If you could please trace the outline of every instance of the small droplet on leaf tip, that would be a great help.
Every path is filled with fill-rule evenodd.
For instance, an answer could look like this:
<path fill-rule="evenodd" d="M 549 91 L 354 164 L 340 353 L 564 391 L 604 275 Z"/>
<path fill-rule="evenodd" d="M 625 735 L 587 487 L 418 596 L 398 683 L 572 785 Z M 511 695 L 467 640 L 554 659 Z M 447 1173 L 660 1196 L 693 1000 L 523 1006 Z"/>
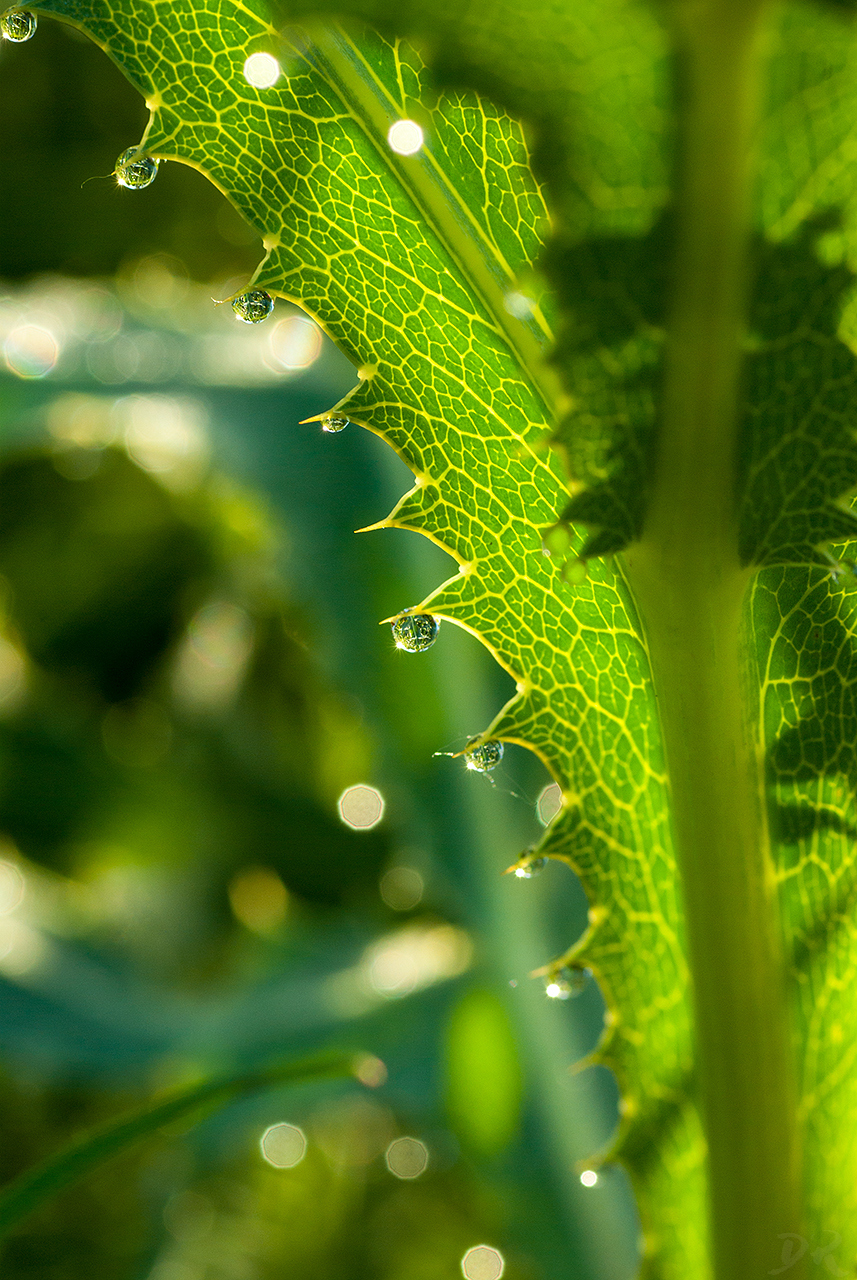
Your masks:
<path fill-rule="evenodd" d="M 402 651 L 412 653 L 424 652 L 434 644 L 438 634 L 439 621 L 430 614 L 405 611 L 390 624 L 396 648 Z"/>
<path fill-rule="evenodd" d="M 547 864 L 548 860 L 547 856 L 542 856 L 534 858 L 530 858 L 525 861 L 521 861 L 511 869 L 514 873 L 515 877 L 519 879 L 531 879 L 538 875 L 544 868 Z"/>
<path fill-rule="evenodd" d="M 119 185 L 132 190 L 141 190 L 151 185 L 158 173 L 159 161 L 145 153 L 139 146 L 127 148 L 117 159 L 114 172 Z"/>
<path fill-rule="evenodd" d="M 349 424 L 350 420 L 346 417 L 333 414 L 327 414 L 321 421 L 321 427 L 323 432 L 330 433 L 338 433 L 346 428 Z"/>
<path fill-rule="evenodd" d="M 237 318 L 244 323 L 251 324 L 259 324 L 269 317 L 274 308 L 274 299 L 263 289 L 253 289 L 235 297 L 232 301 L 232 309 Z"/>
<path fill-rule="evenodd" d="M 489 740 L 480 742 L 479 738 L 475 738 L 465 747 L 464 754 L 465 763 L 468 770 L 483 773 L 487 772 L 495 768 L 501 762 L 504 752 L 504 744 L 497 740 Z"/>
<path fill-rule="evenodd" d="M 593 971 L 587 968 L 573 967 L 567 966 L 551 973 L 546 977 L 545 988 L 547 996 L 552 999 L 567 1000 L 580 994 L 585 988 Z"/>

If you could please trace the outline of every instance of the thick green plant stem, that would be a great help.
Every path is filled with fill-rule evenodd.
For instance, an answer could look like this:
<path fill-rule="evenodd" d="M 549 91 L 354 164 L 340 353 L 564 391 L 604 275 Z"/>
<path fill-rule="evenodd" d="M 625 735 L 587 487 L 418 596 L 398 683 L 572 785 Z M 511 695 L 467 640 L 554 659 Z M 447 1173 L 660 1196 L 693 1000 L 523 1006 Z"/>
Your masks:
<path fill-rule="evenodd" d="M 644 620 L 661 717 L 674 809 L 674 834 L 682 880 L 694 998 L 701 1112 L 708 1146 L 711 1250 L 715 1280 L 748 1280 L 766 1275 L 781 1256 L 781 1233 L 801 1231 L 801 1181 L 793 1057 L 790 1043 L 784 969 L 761 776 L 743 691 L 740 631 L 742 601 L 749 576 L 739 563 L 735 488 L 739 389 L 747 286 L 751 166 L 765 6 L 762 0 L 700 0 L 677 9 L 683 60 L 685 121 L 678 184 L 675 278 L 658 459 L 644 537 L 626 556 L 628 576 Z"/>

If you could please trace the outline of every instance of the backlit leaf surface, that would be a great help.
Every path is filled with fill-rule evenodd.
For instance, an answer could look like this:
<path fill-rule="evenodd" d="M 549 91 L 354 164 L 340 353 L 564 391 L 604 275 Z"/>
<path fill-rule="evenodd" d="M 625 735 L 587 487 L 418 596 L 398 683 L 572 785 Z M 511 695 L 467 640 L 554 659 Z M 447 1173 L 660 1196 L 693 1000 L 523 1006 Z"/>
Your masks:
<path fill-rule="evenodd" d="M 554 222 L 543 264 L 554 291 L 546 293 L 531 268 L 549 237 L 549 218 L 520 125 L 482 95 L 437 90 L 414 46 L 356 28 L 297 26 L 235 1 L 55 0 L 38 8 L 73 21 L 107 50 L 146 97 L 153 114 L 145 145 L 156 157 L 190 164 L 210 177 L 264 236 L 268 254 L 252 284 L 297 303 L 321 323 L 362 372 L 344 413 L 389 441 L 413 470 L 417 483 L 385 523 L 421 531 L 451 552 L 459 568 L 423 606 L 477 634 L 520 686 L 489 732 L 538 751 L 562 786 L 565 802 L 541 849 L 575 866 L 592 901 L 592 927 L 573 957 L 594 967 L 610 1006 L 604 1058 L 620 1075 L 625 1116 L 620 1144 L 640 1198 L 651 1275 L 705 1276 L 704 1146 L 694 1105 L 688 985 L 657 713 L 641 630 L 618 560 L 591 560 L 585 581 L 565 582 L 560 559 L 543 555 L 541 532 L 571 500 L 570 514 L 589 525 L 590 549 L 608 553 L 631 541 L 641 526 L 655 428 L 671 238 L 667 177 L 673 127 L 665 29 L 647 7 L 627 2 L 477 6 L 352 4 L 352 13 L 429 39 L 424 53 L 443 82 L 471 85 L 525 118 Z M 741 545 L 745 560 L 768 565 L 755 580 L 748 611 L 759 723 L 779 846 L 784 926 L 792 970 L 809 1184 L 807 1230 L 815 1248 L 837 1233 L 837 1265 L 851 1266 L 857 1254 L 857 1186 L 853 895 L 855 739 L 853 578 L 829 576 L 819 544 L 850 537 L 854 519 L 840 501 L 857 480 L 854 436 L 856 307 L 849 255 L 857 250 L 853 171 L 856 110 L 853 22 L 840 13 L 795 5 L 778 11 L 768 82 L 758 210 L 759 267 L 751 315 L 741 476 Z M 255 51 L 275 55 L 285 74 L 267 90 L 248 85 L 243 63 Z M 415 156 L 396 155 L 386 135 L 399 118 L 420 123 L 426 144 Z M 330 4 L 292 6 L 291 16 L 350 7 Z M 555 347 L 564 387 L 544 358 Z M 563 450 L 545 447 L 555 431 Z"/>

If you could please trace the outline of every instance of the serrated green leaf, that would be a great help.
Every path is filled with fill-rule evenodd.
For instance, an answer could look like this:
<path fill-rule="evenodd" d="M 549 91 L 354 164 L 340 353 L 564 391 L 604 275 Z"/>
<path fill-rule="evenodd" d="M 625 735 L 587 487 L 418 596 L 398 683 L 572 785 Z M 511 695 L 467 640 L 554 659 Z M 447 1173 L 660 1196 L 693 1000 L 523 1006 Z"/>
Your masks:
<path fill-rule="evenodd" d="M 563 785 L 567 808 L 550 830 L 546 849 L 577 868 L 598 911 L 583 956 L 596 971 L 614 1011 L 605 1058 L 622 1078 L 626 1113 L 649 1131 L 669 1130 L 658 1155 L 639 1158 L 638 1183 L 642 1196 L 659 1184 L 680 1188 L 682 1206 L 660 1225 L 660 1251 L 702 1265 L 701 1148 L 697 1121 L 686 1092 L 690 1061 L 686 984 L 661 758 L 644 647 L 622 578 L 607 564 L 593 564 L 589 579 L 575 590 L 563 583 L 559 564 L 543 556 L 540 531 L 567 501 L 560 458 L 544 447 L 558 393 L 543 356 L 551 336 L 537 296 L 531 317 L 518 320 L 503 303 L 508 293 L 525 290 L 547 216 L 518 124 L 483 100 L 450 94 L 426 117 L 423 63 L 409 46 L 333 28 L 281 42 L 266 21 L 245 6 L 173 4 L 168 12 L 134 2 L 80 6 L 60 0 L 52 6 L 102 44 L 156 107 L 145 145 L 157 157 L 182 160 L 207 173 L 265 236 L 270 251 L 253 284 L 295 301 L 318 319 L 367 375 L 346 406 L 348 418 L 385 436 L 415 471 L 418 483 L 387 522 L 426 533 L 453 553 L 461 569 L 423 605 L 477 634 L 519 682 L 521 692 L 491 730 L 536 749 Z M 242 75 L 243 60 L 254 50 L 276 50 L 290 74 L 270 90 L 251 89 Z M 385 136 L 394 120 L 413 116 L 427 124 L 427 146 L 417 157 L 397 157 Z M 493 198 L 501 177 L 514 199 Z"/>
<path fill-rule="evenodd" d="M 766 1031 L 749 1014 L 770 999 L 771 1059 L 748 1057 L 740 1114 L 764 1113 L 786 1192 L 797 1184 L 779 988 L 781 940 L 788 960 L 805 1164 L 805 1220 L 752 1185 L 723 1192 L 723 1169 L 712 1179 L 715 1200 L 758 1192 L 763 1210 L 751 1253 L 741 1254 L 741 1237 L 711 1240 L 722 1277 L 777 1267 L 781 1235 L 823 1251 L 833 1231 L 843 1264 L 857 1257 L 854 1042 L 853 805 L 855 739 L 852 584 L 825 574 L 823 544 L 855 537 L 847 496 L 857 481 L 854 421 L 856 208 L 852 173 L 857 112 L 853 20 L 827 7 L 782 5 L 770 30 L 756 209 L 756 283 L 751 307 L 743 264 L 751 236 L 742 184 L 754 121 L 755 5 L 722 0 L 658 10 L 624 0 L 482 5 L 293 2 L 286 17 L 344 11 L 429 40 L 424 52 L 440 82 L 489 92 L 497 104 L 456 89 L 440 97 L 415 47 L 358 29 L 275 27 L 262 10 L 225 0 L 158 6 L 135 0 L 54 0 L 39 7 L 77 23 L 104 47 L 146 96 L 153 112 L 146 147 L 206 172 L 264 236 L 268 255 L 252 284 L 303 305 L 361 367 L 364 377 L 345 409 L 349 418 L 386 438 L 415 471 L 417 483 L 384 524 L 419 530 L 449 550 L 461 569 L 422 605 L 477 634 L 518 682 L 518 694 L 485 731 L 536 750 L 561 784 L 566 804 L 539 848 L 577 869 L 593 904 L 591 932 L 564 958 L 592 965 L 610 1004 L 610 1029 L 601 1054 L 622 1083 L 624 1116 L 619 1150 L 635 1177 L 652 1276 L 708 1275 L 705 1148 L 696 1100 L 718 1092 L 717 1028 L 700 1019 L 701 1079 L 692 1056 L 688 964 L 671 825 L 684 848 L 701 832 L 711 864 L 682 863 L 693 931 L 705 915 L 706 943 L 692 942 L 698 1001 L 762 1053 Z M 588 579 L 574 586 L 542 551 L 541 532 L 562 513 L 592 530 L 571 544 L 591 557 L 629 547 L 624 564 L 590 559 Z M 706 64 L 714 79 L 681 100 L 679 200 L 668 212 L 673 92 L 669 16 L 685 72 Z M 241 68 L 254 51 L 275 53 L 288 74 L 269 90 L 249 87 Z M 390 124 L 406 117 L 422 124 L 427 142 L 417 156 L 396 156 L 386 142 Z M 762 565 L 744 615 L 756 682 L 738 664 L 738 618 L 749 565 Z M 769 850 L 751 775 L 756 756 L 767 758 L 774 850 Z M 733 810 L 748 859 L 719 867 Z M 503 105 L 527 120 L 535 171 L 551 200 L 552 229 L 522 133 Z M 532 267 L 538 257 L 556 293 L 544 294 Z M 718 787 L 704 795 L 707 748 Z M 773 913 L 773 879 L 782 905 L 782 940 Z M 551 351 L 566 384 L 566 399 L 545 356 Z M 790 1132 L 777 1144 L 776 1115 Z"/>

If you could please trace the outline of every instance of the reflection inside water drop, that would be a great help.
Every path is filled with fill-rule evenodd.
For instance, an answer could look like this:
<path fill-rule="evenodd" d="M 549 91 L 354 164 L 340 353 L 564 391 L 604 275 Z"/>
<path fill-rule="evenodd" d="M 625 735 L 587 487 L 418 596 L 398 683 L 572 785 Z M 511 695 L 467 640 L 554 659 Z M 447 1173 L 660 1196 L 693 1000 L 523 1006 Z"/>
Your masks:
<path fill-rule="evenodd" d="M 406 611 L 390 625 L 397 650 L 414 653 L 426 651 L 436 640 L 440 623 L 432 615 L 424 613 L 411 613 Z"/>
<path fill-rule="evenodd" d="M 119 185 L 129 189 L 139 190 L 149 186 L 154 180 L 157 175 L 159 164 L 158 160 L 146 155 L 138 145 L 127 149 L 117 159 L 114 172 Z"/>
<path fill-rule="evenodd" d="M 274 300 L 265 290 L 255 289 L 246 292 L 235 297 L 232 302 L 232 309 L 238 319 L 247 324 L 255 324 L 264 321 L 272 312 L 274 308 Z"/>
<path fill-rule="evenodd" d="M 541 857 L 534 858 L 516 867 L 514 873 L 516 878 L 523 879 L 531 879 L 540 873 L 547 864 L 548 859 L 545 855 Z"/>
<path fill-rule="evenodd" d="M 504 744 L 497 740 L 490 740 L 480 743 L 478 739 L 472 739 L 465 749 L 464 756 L 467 769 L 478 772 L 487 772 L 495 768 L 501 762 L 504 752 Z"/>
<path fill-rule="evenodd" d="M 553 999 L 566 1000 L 578 995 L 584 990 L 591 976 L 591 970 L 587 968 L 563 967 L 546 978 L 545 989 L 547 996 Z"/>
<path fill-rule="evenodd" d="M 0 36 L 8 41 L 19 43 L 27 41 L 33 37 L 37 28 L 37 18 L 35 14 L 23 9 L 11 9 L 0 15 Z"/>

